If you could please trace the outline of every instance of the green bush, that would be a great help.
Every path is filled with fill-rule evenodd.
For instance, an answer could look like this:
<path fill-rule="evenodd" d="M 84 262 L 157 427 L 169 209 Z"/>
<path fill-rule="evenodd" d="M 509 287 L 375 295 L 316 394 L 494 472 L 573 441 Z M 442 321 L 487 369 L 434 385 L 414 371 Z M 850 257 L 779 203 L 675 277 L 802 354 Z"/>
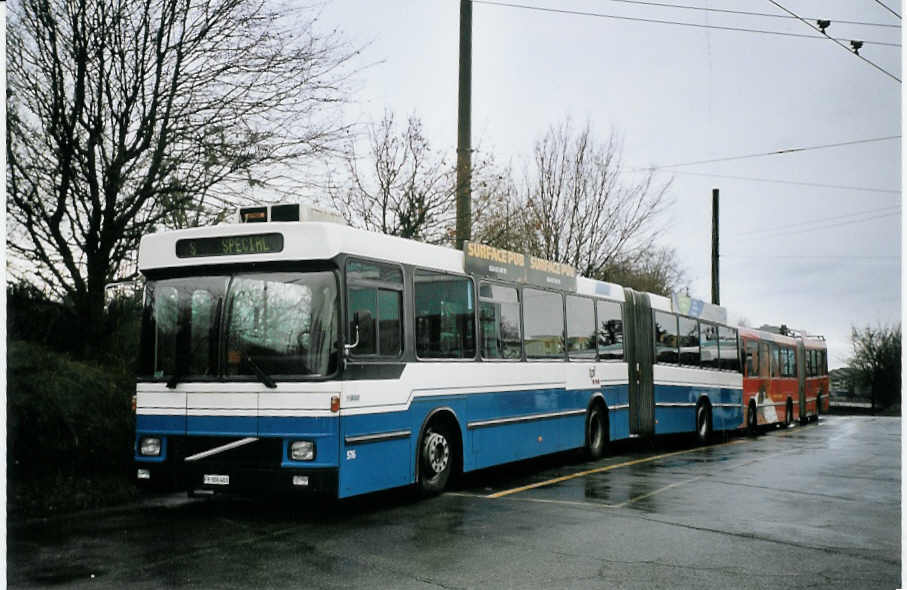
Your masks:
<path fill-rule="evenodd" d="M 134 429 L 134 416 L 131 409 L 131 400 L 134 390 L 134 378 L 121 368 L 103 366 L 72 360 L 68 355 L 55 352 L 42 345 L 20 341 L 9 341 L 8 346 L 7 369 L 8 468 L 10 478 L 24 479 L 77 474 L 89 475 L 122 473 L 125 477 L 131 464 Z"/>

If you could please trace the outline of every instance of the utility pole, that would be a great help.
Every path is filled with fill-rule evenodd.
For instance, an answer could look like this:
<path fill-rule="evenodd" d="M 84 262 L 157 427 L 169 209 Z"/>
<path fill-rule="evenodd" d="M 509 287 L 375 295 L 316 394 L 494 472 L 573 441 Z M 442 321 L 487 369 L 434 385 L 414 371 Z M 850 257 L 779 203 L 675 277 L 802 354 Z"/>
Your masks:
<path fill-rule="evenodd" d="M 712 280 L 711 295 L 712 303 L 716 305 L 720 305 L 719 287 L 719 189 L 714 188 L 712 192 L 712 246 L 711 269 L 711 282 Z"/>
<path fill-rule="evenodd" d="M 472 0 L 460 0 L 459 77 L 458 108 L 457 176 L 456 195 L 456 247 L 462 251 L 465 242 L 471 239 L 471 43 L 472 21 Z"/>

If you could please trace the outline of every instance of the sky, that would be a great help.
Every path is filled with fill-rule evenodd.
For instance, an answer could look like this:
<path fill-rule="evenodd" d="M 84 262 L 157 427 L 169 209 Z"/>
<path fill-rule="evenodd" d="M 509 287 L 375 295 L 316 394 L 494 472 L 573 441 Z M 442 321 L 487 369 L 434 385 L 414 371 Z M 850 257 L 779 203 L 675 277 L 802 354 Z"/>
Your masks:
<path fill-rule="evenodd" d="M 604 142 L 612 131 L 621 136 L 628 183 L 634 180 L 632 168 L 655 167 L 901 135 L 901 83 L 829 40 L 672 25 L 550 12 L 475 2 L 473 8 L 472 143 L 520 169 L 536 138 L 568 117 L 581 125 L 589 120 L 594 134 Z M 844 366 L 850 353 L 850 327 L 899 323 L 901 282 L 900 138 L 776 155 L 667 168 L 658 177 L 673 180 L 660 244 L 677 249 L 692 297 L 710 300 L 711 190 L 720 188 L 721 301 L 732 318 L 745 318 L 750 326 L 783 324 L 827 337 L 830 367 Z M 322 5 L 319 21 L 324 28 L 339 28 L 351 44 L 363 46 L 347 116 L 360 122 L 377 121 L 387 109 L 400 117 L 418 115 L 433 146 L 453 152 L 456 142 L 459 0 L 334 0 Z M 901 49 L 868 42 L 901 43 L 901 28 L 844 24 L 843 20 L 899 25 L 901 20 L 874 0 L 776 0 L 779 5 L 807 19 L 828 19 L 830 36 L 866 41 L 859 54 L 900 79 Z M 522 0 L 522 5 L 609 15 L 809 35 L 817 33 L 798 20 L 692 10 L 611 0 Z M 784 14 L 771 0 L 660 0 L 662 4 Z M 882 0 L 899 12 L 895 0 Z"/>

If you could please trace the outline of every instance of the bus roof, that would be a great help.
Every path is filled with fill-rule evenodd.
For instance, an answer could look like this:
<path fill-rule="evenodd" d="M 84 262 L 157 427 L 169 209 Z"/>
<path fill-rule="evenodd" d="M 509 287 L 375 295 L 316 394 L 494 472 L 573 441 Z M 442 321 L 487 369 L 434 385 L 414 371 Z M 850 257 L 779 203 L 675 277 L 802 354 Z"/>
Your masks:
<path fill-rule="evenodd" d="M 227 263 L 234 264 L 304 260 L 328 260 L 342 254 L 400 263 L 431 269 L 461 274 L 465 274 L 465 263 L 463 251 L 327 222 L 270 222 L 229 224 L 169 231 L 147 235 L 142 238 L 139 249 L 139 268 L 144 274 L 148 271 Z M 182 252 L 182 257 L 178 252 L 177 243 L 201 244 L 205 239 L 229 237 L 249 240 L 271 234 L 282 235 L 282 248 L 270 252 L 244 253 L 231 252 L 228 257 L 219 252 L 208 255 Z M 576 293 L 624 302 L 624 288 L 616 284 L 577 276 Z"/>

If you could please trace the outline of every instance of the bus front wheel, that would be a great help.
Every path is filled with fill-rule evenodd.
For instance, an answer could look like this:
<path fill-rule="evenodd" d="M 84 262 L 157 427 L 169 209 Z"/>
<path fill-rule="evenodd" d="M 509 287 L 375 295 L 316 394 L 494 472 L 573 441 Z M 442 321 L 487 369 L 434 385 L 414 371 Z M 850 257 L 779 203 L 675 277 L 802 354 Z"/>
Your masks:
<path fill-rule="evenodd" d="M 419 475 L 418 482 L 420 491 L 427 495 L 438 494 L 444 490 L 450 477 L 454 459 L 453 438 L 447 429 L 438 424 L 432 424 L 426 429 L 420 442 L 419 461 Z"/>

